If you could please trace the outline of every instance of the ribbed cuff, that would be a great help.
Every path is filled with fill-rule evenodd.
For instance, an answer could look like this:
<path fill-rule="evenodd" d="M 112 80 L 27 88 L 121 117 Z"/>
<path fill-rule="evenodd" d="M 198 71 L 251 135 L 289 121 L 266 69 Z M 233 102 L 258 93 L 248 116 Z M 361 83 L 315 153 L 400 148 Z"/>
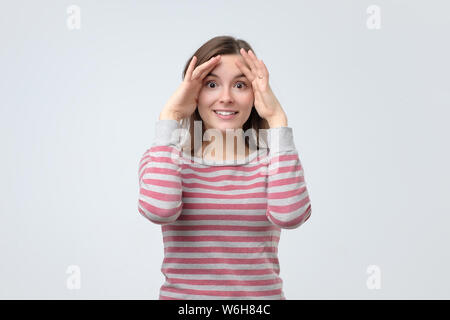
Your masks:
<path fill-rule="evenodd" d="M 277 153 L 296 150 L 293 137 L 293 129 L 290 127 L 277 127 L 268 129 L 268 133 L 267 138 L 269 150 L 272 155 Z"/>
<path fill-rule="evenodd" d="M 156 121 L 155 136 L 155 144 L 160 145 L 180 145 L 180 137 L 181 131 L 178 129 L 181 129 L 181 125 L 178 121 L 170 119 L 161 119 Z"/>

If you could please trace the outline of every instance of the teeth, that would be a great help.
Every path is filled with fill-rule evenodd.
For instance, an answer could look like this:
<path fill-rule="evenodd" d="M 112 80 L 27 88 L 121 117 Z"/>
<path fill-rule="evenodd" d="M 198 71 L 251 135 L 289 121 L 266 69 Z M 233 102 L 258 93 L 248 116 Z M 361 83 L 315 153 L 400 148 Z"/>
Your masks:
<path fill-rule="evenodd" d="M 214 111 L 218 114 L 223 115 L 229 115 L 237 113 L 235 112 L 230 112 L 218 111 Z"/>

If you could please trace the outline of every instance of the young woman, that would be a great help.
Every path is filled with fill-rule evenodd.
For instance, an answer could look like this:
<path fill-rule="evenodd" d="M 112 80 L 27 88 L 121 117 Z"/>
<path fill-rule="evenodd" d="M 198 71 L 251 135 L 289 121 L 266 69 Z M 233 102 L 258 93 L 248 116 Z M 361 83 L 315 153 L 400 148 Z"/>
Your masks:
<path fill-rule="evenodd" d="M 152 146 L 143 154 L 139 166 L 140 193 L 138 207 L 139 213 L 152 222 L 161 225 L 164 245 L 164 257 L 161 270 L 166 280 L 160 289 L 159 299 L 285 299 L 277 252 L 281 229 L 293 229 L 303 224 L 311 216 L 311 206 L 302 167 L 293 139 L 293 130 L 287 123 L 287 117 L 269 85 L 269 73 L 263 61 L 257 58 L 248 42 L 227 36 L 219 36 L 210 40 L 200 47 L 186 64 L 181 85 L 163 108 L 156 123 L 156 135 Z M 182 142 L 183 124 L 187 123 L 188 143 Z"/>

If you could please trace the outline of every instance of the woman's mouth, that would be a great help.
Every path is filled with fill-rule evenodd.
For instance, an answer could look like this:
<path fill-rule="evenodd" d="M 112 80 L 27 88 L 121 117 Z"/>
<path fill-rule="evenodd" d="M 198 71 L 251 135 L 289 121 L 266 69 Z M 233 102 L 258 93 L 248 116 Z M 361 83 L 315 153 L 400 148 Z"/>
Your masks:
<path fill-rule="evenodd" d="M 235 118 L 238 113 L 237 111 L 226 111 L 214 110 L 214 113 L 220 118 L 224 120 L 230 120 Z"/>

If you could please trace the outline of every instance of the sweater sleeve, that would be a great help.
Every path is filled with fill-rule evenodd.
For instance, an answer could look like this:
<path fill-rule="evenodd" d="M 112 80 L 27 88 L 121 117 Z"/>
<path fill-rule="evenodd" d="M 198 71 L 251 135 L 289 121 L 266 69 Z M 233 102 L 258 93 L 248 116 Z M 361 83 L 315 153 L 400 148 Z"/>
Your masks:
<path fill-rule="evenodd" d="M 282 228 L 289 229 L 297 228 L 305 222 L 311 216 L 311 206 L 309 196 L 304 177 L 303 169 L 293 139 L 293 132 L 291 127 L 276 127 L 267 130 L 267 140 L 269 151 L 267 176 L 267 208 L 266 215 L 269 221 L 275 225 Z"/>
<path fill-rule="evenodd" d="M 160 225 L 172 223 L 179 217 L 182 211 L 182 191 L 180 159 L 181 153 L 181 149 L 179 141 L 180 125 L 176 120 L 163 119 L 157 121 L 156 126 L 155 140 L 151 147 L 144 153 L 140 161 L 138 174 L 140 190 L 139 194 L 138 209 L 140 214 L 152 222 Z"/>

